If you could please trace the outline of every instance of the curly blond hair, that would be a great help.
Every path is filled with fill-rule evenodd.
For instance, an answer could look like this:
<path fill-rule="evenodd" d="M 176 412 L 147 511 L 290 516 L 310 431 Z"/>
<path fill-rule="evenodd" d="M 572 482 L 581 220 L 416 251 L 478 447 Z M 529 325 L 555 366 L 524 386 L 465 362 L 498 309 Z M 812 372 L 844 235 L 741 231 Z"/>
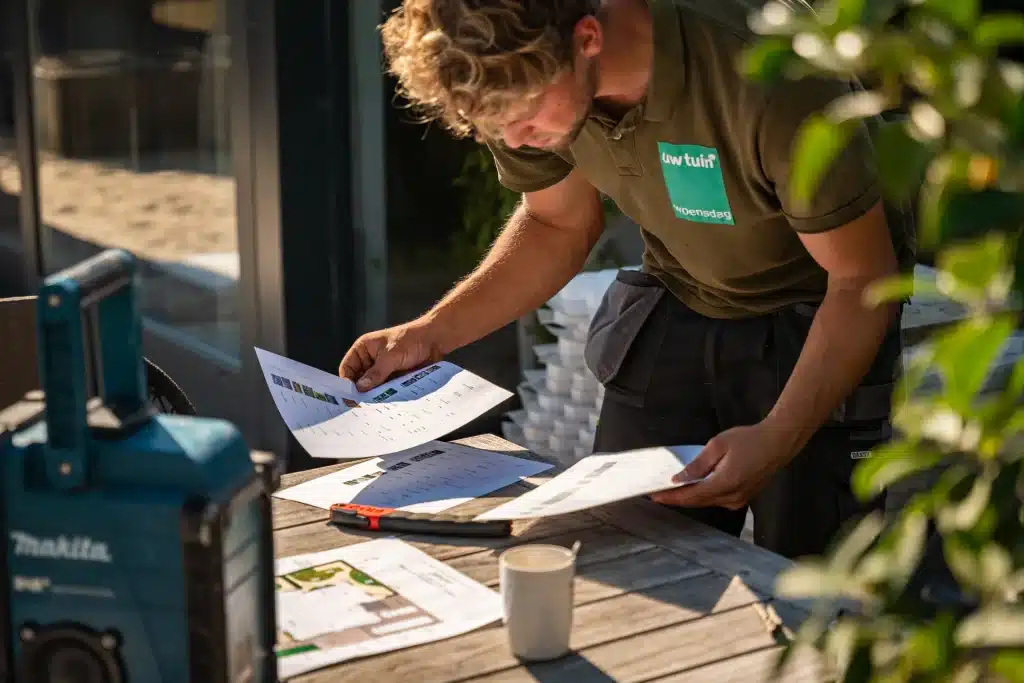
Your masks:
<path fill-rule="evenodd" d="M 579 20 L 598 11 L 600 0 L 405 0 L 381 26 L 382 39 L 389 72 L 398 79 L 398 91 L 421 116 L 422 122 L 439 121 L 457 137 L 498 137 L 499 121 L 527 108 L 541 91 L 572 66 L 574 28 Z"/>

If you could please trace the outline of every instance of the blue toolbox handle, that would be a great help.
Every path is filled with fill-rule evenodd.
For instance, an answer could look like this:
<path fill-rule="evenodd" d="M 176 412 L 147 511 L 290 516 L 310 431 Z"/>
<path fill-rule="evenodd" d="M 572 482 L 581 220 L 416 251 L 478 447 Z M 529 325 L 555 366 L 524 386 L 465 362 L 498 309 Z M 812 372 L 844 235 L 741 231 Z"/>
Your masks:
<path fill-rule="evenodd" d="M 88 450 L 91 439 L 89 419 L 91 388 L 101 398 L 103 406 L 121 420 L 131 421 L 147 410 L 146 391 L 140 317 L 136 307 L 136 259 L 127 250 L 111 249 L 46 278 L 40 290 L 38 301 L 39 372 L 46 403 L 47 441 L 47 475 L 52 484 L 61 488 L 78 488 L 86 483 Z"/>

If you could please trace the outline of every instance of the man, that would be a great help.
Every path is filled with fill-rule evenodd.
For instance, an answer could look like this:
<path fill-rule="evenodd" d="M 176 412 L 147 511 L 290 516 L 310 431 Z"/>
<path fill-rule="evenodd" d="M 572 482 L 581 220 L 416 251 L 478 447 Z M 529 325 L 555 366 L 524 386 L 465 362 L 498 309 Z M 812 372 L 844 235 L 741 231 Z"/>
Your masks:
<path fill-rule="evenodd" d="M 711 478 L 658 495 L 654 499 L 738 536 L 749 504 L 754 511 L 756 543 L 789 557 L 821 553 L 842 524 L 867 509 L 850 493 L 849 478 L 856 461 L 888 436 L 888 399 L 900 350 L 897 309 L 864 307 L 861 294 L 868 283 L 896 272 L 907 242 L 901 230 L 887 226 L 865 131 L 860 131 L 832 168 L 809 206 L 795 205 L 789 191 L 791 149 L 801 121 L 851 89 L 845 84 L 813 78 L 765 89 L 739 76 L 734 65 L 751 36 L 669 0 L 407 0 L 382 27 L 385 52 L 403 93 L 429 120 L 439 120 L 458 136 L 473 136 L 490 146 L 503 185 L 522 194 L 522 201 L 480 266 L 419 320 L 362 336 L 341 361 L 340 372 L 367 390 L 393 373 L 435 360 L 492 332 L 545 303 L 577 273 L 603 230 L 602 193 L 640 225 L 646 246 L 642 271 L 620 272 L 592 323 L 586 354 L 588 365 L 607 387 L 594 450 L 617 451 L 656 445 L 707 444 L 682 476 Z"/>

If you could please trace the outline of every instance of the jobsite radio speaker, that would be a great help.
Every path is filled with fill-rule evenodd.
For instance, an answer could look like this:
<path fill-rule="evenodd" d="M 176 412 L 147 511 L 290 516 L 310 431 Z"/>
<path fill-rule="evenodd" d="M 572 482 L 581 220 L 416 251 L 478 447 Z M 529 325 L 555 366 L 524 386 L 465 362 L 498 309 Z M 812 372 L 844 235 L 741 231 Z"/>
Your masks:
<path fill-rule="evenodd" d="M 236 428 L 226 421 L 186 415 L 158 414 L 147 399 L 140 319 L 136 305 L 136 262 L 126 251 L 110 250 L 46 279 L 37 298 L 38 356 L 42 389 L 0 412 L 0 476 L 3 488 L 0 511 L 7 538 L 2 564 L 8 587 L 2 594 L 4 680 L 20 683 L 269 683 L 276 680 L 274 587 L 270 497 L 280 471 L 273 459 L 253 456 Z"/>

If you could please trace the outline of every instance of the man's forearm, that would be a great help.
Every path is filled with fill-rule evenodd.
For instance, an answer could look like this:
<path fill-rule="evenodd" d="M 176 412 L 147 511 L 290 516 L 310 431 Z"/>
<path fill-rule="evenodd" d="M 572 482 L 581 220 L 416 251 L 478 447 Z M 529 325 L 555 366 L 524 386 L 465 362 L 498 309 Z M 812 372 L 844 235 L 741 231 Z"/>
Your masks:
<path fill-rule="evenodd" d="M 479 266 L 424 316 L 441 334 L 441 350 L 446 353 L 478 340 L 544 304 L 580 271 L 603 226 L 598 225 L 586 230 L 553 227 L 533 218 L 521 204 Z"/>
<path fill-rule="evenodd" d="M 884 305 L 873 309 L 866 308 L 862 302 L 863 284 L 831 286 L 818 310 L 795 368 L 766 421 L 785 434 L 791 454 L 795 456 L 832 413 L 860 383 L 876 357 L 888 328 L 896 318 L 897 306 Z"/>

